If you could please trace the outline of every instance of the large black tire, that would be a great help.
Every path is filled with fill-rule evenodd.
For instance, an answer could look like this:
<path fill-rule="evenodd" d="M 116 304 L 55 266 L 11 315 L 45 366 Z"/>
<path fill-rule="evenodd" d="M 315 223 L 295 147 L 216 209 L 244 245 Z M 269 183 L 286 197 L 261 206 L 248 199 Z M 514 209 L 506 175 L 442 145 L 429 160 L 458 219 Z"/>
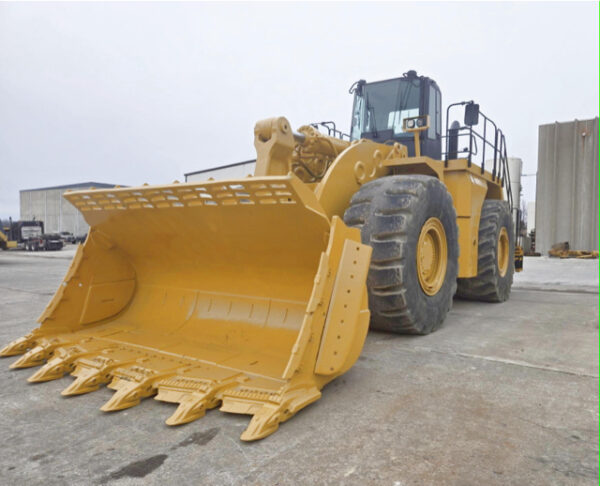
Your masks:
<path fill-rule="evenodd" d="M 465 299 L 492 302 L 503 302 L 509 298 L 514 272 L 514 236 L 513 225 L 509 205 L 504 201 L 488 200 L 483 203 L 480 220 L 478 242 L 478 275 L 472 278 L 458 279 L 457 296 Z M 499 238 L 503 227 L 508 234 L 508 266 L 505 274 L 501 276 L 498 259 Z"/>
<path fill-rule="evenodd" d="M 442 324 L 449 309 L 455 292 L 458 266 L 458 231 L 452 199 L 445 186 L 436 178 L 422 175 L 400 175 L 386 177 L 372 181 L 362 186 L 354 195 L 344 216 L 345 223 L 350 226 L 360 228 L 363 243 L 372 246 L 373 252 L 367 281 L 371 319 L 370 324 L 371 328 L 407 334 L 429 334 Z M 442 222 L 447 244 L 447 266 L 441 287 L 435 295 L 428 295 L 422 289 L 417 272 L 417 245 L 424 223 L 433 216 Z"/>

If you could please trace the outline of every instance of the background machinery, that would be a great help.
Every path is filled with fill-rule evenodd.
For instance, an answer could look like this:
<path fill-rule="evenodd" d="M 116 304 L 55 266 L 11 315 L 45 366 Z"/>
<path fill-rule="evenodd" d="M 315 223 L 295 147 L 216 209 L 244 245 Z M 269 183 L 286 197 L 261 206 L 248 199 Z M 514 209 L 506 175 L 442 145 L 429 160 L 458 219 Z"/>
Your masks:
<path fill-rule="evenodd" d="M 17 248 L 26 248 L 27 242 L 37 238 L 41 238 L 44 233 L 44 227 L 43 222 L 34 220 L 30 221 L 14 221 L 11 219 L 2 222 L 2 232 L 9 244 L 2 245 L 2 249 Z"/>
<path fill-rule="evenodd" d="M 0 250 L 6 250 L 18 247 L 17 246 L 17 242 L 11 238 L 10 230 L 10 226 L 0 221 L 1 225 L 0 232 Z"/>
<path fill-rule="evenodd" d="M 38 236 L 33 236 L 29 237 L 24 241 L 23 246 L 27 251 L 54 251 L 61 250 L 64 245 L 64 241 L 59 234 L 53 233 L 45 233 Z"/>
<path fill-rule="evenodd" d="M 253 416 L 242 440 L 262 439 L 305 406 L 318 399 L 325 384 L 349 369 L 359 356 L 368 327 L 424 335 L 441 326 L 455 296 L 501 303 L 508 298 L 514 269 L 514 241 L 505 138 L 473 101 L 449 105 L 446 118 L 464 107 L 464 123 L 453 122 L 442 136 L 441 93 L 435 82 L 410 70 L 403 77 L 374 83 L 356 82 L 350 136 L 344 136 L 331 124 L 325 125 L 333 136 L 324 135 L 313 126 L 301 126 L 296 133 L 283 116 L 259 121 L 254 128 L 257 162 L 254 177 L 236 180 L 78 191 L 64 195 L 83 214 L 91 229 L 84 245 L 79 246 L 65 279 L 39 319 L 41 326 L 0 350 L 0 356 L 24 354 L 10 366 L 17 368 L 44 365 L 29 378 L 30 383 L 57 379 L 69 372 L 77 378 L 63 392 L 64 396 L 90 392 L 105 384 L 116 392 L 101 410 L 114 411 L 134 406 L 147 396 L 179 405 L 166 424 L 175 425 L 201 418 L 210 407 Z"/>
<path fill-rule="evenodd" d="M 17 248 L 29 251 L 46 251 L 61 250 L 64 245 L 64 241 L 61 235 L 53 233 L 44 233 L 44 222 L 35 220 L 25 221 L 13 221 L 10 219 L 2 223 L 2 231 L 0 235 L 0 247 L 3 249 Z"/>

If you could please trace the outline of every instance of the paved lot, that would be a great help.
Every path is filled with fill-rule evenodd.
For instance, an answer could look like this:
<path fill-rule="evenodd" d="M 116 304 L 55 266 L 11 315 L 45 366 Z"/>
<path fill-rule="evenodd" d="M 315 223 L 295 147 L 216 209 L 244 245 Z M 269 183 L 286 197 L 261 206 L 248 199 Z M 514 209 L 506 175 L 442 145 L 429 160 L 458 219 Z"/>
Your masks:
<path fill-rule="evenodd" d="M 0 359 L 0 438 L 0 484 L 295 484 L 480 485 L 485 484 L 540 485 L 598 484 L 598 261 L 525 259 L 526 270 L 517 278 L 510 302 L 497 305 L 456 301 L 443 329 L 427 337 L 407 337 L 370 332 L 362 355 L 352 370 L 325 388 L 323 398 L 280 427 L 279 431 L 265 440 L 248 444 L 238 440 L 249 419 L 243 416 L 211 411 L 202 420 L 174 429 L 163 424 L 175 407 L 148 399 L 132 409 L 107 415 L 98 409 L 113 393 L 106 389 L 80 397 L 64 398 L 60 394 L 72 377 L 34 386 L 25 382 L 32 370 L 8 370 L 13 358 Z M 53 255 L 0 253 L 0 345 L 27 332 L 57 287 L 69 263 L 69 249 Z"/>

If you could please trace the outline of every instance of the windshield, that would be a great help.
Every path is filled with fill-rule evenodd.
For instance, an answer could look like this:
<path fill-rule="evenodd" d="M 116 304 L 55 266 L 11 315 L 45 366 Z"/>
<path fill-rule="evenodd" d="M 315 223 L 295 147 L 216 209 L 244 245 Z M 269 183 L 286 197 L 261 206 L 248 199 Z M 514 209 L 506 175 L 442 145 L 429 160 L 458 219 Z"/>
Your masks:
<path fill-rule="evenodd" d="M 419 116 L 420 96 L 420 82 L 418 78 L 413 79 L 403 78 L 363 85 L 361 94 L 356 94 L 352 120 L 351 137 L 354 140 L 362 138 L 365 133 L 373 134 L 377 137 L 377 132 L 390 131 L 394 137 L 412 136 L 412 134 L 403 132 L 402 128 L 403 120 L 408 117 Z"/>

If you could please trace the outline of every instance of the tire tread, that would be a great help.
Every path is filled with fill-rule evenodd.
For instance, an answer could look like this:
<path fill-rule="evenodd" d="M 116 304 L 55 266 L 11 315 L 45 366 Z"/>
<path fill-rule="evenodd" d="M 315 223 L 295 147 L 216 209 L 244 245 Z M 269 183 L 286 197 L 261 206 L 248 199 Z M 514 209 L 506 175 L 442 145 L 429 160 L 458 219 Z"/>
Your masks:
<path fill-rule="evenodd" d="M 363 243 L 373 246 L 373 254 L 367 282 L 368 286 L 372 328 L 410 334 L 427 334 L 440 326 L 452 304 L 452 298 L 456 290 L 457 261 L 448 263 L 448 271 L 454 278 L 449 278 L 440 291 L 441 295 L 436 304 L 430 303 L 423 309 L 423 302 L 412 302 L 407 296 L 408 287 L 418 286 L 418 291 L 422 293 L 416 274 L 409 278 L 407 257 L 417 258 L 409 248 L 416 231 L 420 232 L 415 216 L 418 208 L 425 200 L 432 199 L 445 211 L 447 221 L 451 221 L 451 233 L 457 236 L 456 215 L 451 197 L 444 185 L 437 178 L 421 175 L 386 176 L 365 184 L 353 197 L 344 217 L 345 224 L 361 229 Z M 449 254 L 458 258 L 458 240 L 451 235 L 447 245 L 454 245 Z"/>

